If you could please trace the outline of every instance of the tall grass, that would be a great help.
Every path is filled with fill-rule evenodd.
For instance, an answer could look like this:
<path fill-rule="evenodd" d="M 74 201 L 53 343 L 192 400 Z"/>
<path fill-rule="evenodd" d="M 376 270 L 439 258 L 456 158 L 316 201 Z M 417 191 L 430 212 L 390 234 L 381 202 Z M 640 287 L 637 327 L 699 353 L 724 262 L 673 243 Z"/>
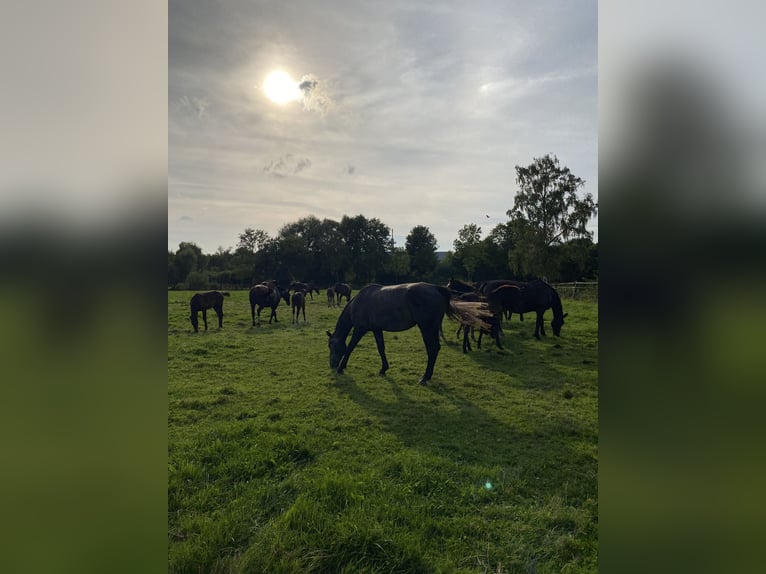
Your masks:
<path fill-rule="evenodd" d="M 251 328 L 247 292 L 236 291 L 224 302 L 224 327 L 220 331 L 214 318 L 207 332 L 193 333 L 188 318 L 189 292 L 168 292 L 168 509 L 169 571 L 178 572 L 595 572 L 597 568 L 597 304 L 564 300 L 568 316 L 560 338 L 533 339 L 534 315 L 504 323 L 503 351 L 486 338 L 482 349 L 464 355 L 453 336 L 456 325 L 445 319 L 444 328 L 449 342 L 442 345 L 432 381 L 425 387 L 416 384 L 425 367 L 426 355 L 418 330 L 384 334 L 391 368 L 384 378 L 377 375 L 380 363 L 372 335 L 362 339 L 342 376 L 329 370 L 326 329 L 332 331 L 340 309 L 327 307 L 324 294 L 307 303 L 307 323 L 291 324 L 288 306 L 279 306 L 280 322 Z"/>

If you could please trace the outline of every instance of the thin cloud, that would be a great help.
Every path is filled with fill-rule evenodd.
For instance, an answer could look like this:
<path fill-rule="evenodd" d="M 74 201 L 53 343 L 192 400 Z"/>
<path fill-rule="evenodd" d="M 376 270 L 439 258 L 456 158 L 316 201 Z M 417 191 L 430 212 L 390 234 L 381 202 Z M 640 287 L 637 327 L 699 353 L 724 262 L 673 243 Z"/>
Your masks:
<path fill-rule="evenodd" d="M 194 96 L 186 96 L 186 95 L 179 98 L 176 103 L 176 108 L 183 113 L 194 115 L 198 118 L 201 119 L 206 116 L 207 110 L 209 106 L 207 99 Z"/>
<path fill-rule="evenodd" d="M 268 173 L 277 178 L 284 178 L 291 175 L 295 175 L 306 169 L 310 168 L 312 164 L 309 158 L 305 157 L 299 157 L 292 154 L 287 154 L 283 156 L 275 159 L 269 159 L 263 168 L 264 172 Z"/>
<path fill-rule="evenodd" d="M 319 112 L 323 117 L 329 110 L 333 104 L 332 100 L 320 83 L 319 79 L 312 74 L 307 74 L 302 77 L 298 85 L 302 95 L 301 99 L 305 110 Z"/>

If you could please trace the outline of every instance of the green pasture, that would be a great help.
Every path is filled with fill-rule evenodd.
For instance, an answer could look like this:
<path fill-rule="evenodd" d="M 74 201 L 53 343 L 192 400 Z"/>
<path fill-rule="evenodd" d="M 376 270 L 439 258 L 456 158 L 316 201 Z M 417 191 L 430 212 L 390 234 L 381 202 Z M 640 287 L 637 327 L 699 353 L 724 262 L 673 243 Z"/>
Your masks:
<path fill-rule="evenodd" d="M 482 349 L 464 355 L 454 335 L 457 324 L 445 318 L 442 348 L 429 386 L 416 385 L 425 367 L 426 355 L 418 329 L 384 334 L 390 369 L 385 377 L 378 376 L 380 362 L 372 334 L 364 336 L 342 376 L 330 370 L 326 330 L 332 331 L 341 309 L 327 307 L 324 291 L 306 306 L 307 323 L 291 324 L 290 309 L 281 303 L 278 323 L 268 324 L 268 310 L 262 313 L 262 326 L 252 328 L 246 291 L 234 291 L 224 302 L 224 328 L 219 330 L 214 311 L 208 311 L 209 331 L 194 334 L 188 317 L 191 292 L 168 292 L 168 556 L 170 572 L 337 573 L 367 572 L 522 573 L 596 572 L 598 537 L 597 303 L 563 299 L 568 314 L 560 339 L 551 335 L 551 311 L 546 312 L 547 338 L 534 340 L 534 314 L 504 323 L 503 351 L 485 338 Z"/>

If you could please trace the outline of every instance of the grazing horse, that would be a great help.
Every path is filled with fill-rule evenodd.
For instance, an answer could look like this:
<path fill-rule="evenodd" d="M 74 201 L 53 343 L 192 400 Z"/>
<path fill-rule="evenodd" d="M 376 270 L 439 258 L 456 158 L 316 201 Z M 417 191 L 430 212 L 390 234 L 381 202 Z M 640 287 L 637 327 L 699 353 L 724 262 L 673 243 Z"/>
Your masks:
<path fill-rule="evenodd" d="M 306 322 L 305 309 L 306 302 L 305 299 L 305 294 L 301 291 L 296 291 L 292 296 L 292 309 L 293 323 L 298 323 L 299 314 L 302 310 L 304 320 L 304 324 Z"/>
<path fill-rule="evenodd" d="M 334 285 L 334 290 L 336 294 L 338 306 L 339 306 L 341 302 L 343 297 L 345 296 L 348 304 L 350 300 L 351 296 L 352 289 L 348 284 L 339 282 Z"/>
<path fill-rule="evenodd" d="M 383 287 L 377 284 L 366 285 L 345 307 L 338 318 L 333 334 L 327 331 L 330 356 L 330 367 L 341 373 L 346 368 L 350 355 L 364 334 L 369 331 L 373 333 L 382 362 L 380 375 L 384 375 L 389 366 L 385 353 L 383 331 L 404 331 L 418 325 L 425 345 L 428 358 L 426 369 L 418 383 L 424 385 L 431 379 L 436 359 L 440 349 L 439 332 L 444 315 L 462 322 L 489 329 L 486 319 L 491 315 L 484 304 L 451 300 L 449 289 L 426 283 L 411 283 Z M 346 346 L 346 339 L 353 328 L 350 343 Z"/>
<path fill-rule="evenodd" d="M 332 307 L 336 306 L 335 297 L 336 296 L 335 291 L 333 287 L 328 287 L 326 291 L 327 291 L 327 295 L 328 307 Z"/>
<path fill-rule="evenodd" d="M 191 311 L 190 320 L 195 332 L 198 332 L 198 312 L 201 311 L 203 319 L 205 331 L 207 331 L 208 327 L 206 312 L 208 308 L 213 308 L 217 315 L 219 324 L 219 328 L 222 328 L 223 314 L 223 303 L 224 297 L 229 296 L 229 292 L 209 291 L 211 292 L 197 293 L 191 297 L 190 305 Z"/>
<path fill-rule="evenodd" d="M 536 324 L 534 334 L 535 338 L 540 339 L 540 334 L 546 336 L 543 317 L 544 313 L 547 309 L 552 309 L 553 315 L 551 326 L 555 336 L 560 336 L 561 329 L 564 324 L 564 319 L 569 313 L 564 313 L 559 295 L 551 285 L 541 280 L 534 280 L 528 283 L 518 283 L 521 297 L 515 310 L 518 314 L 535 311 L 536 315 Z"/>
<path fill-rule="evenodd" d="M 270 325 L 272 321 L 278 322 L 276 312 L 280 299 L 284 300 L 287 305 L 290 305 L 290 300 L 289 291 L 285 290 L 281 291 L 273 282 L 272 285 L 261 284 L 251 287 L 249 294 L 250 305 L 251 307 L 252 325 L 256 327 L 256 314 L 255 307 L 258 306 L 257 315 L 258 320 L 257 324 L 260 325 L 260 313 L 264 307 L 271 307 L 271 312 L 269 322 Z"/>

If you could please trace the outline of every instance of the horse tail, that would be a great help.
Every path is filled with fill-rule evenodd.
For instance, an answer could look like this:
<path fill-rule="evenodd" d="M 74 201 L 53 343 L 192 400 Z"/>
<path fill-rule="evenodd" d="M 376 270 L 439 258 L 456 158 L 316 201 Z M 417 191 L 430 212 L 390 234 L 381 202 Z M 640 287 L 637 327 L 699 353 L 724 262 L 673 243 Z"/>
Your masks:
<path fill-rule="evenodd" d="M 446 300 L 447 303 L 446 314 L 450 319 L 455 320 L 465 325 L 490 331 L 491 327 L 490 321 L 493 316 L 488 306 L 485 302 L 477 302 L 459 301 L 452 299 L 450 292 L 446 287 L 437 286 L 438 290 Z"/>

